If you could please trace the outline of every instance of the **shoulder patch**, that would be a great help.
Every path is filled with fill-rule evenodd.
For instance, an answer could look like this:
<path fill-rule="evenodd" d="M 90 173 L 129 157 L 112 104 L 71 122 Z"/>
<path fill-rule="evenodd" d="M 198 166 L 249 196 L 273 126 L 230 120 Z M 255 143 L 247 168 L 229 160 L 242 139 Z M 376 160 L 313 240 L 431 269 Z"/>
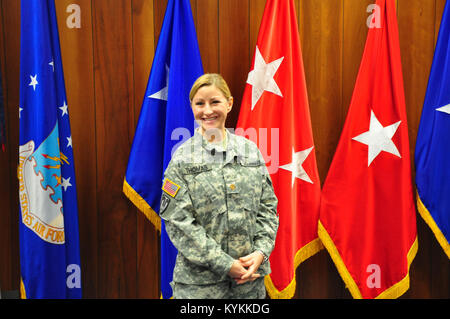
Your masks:
<path fill-rule="evenodd" d="M 164 181 L 162 189 L 163 191 L 172 197 L 175 198 L 176 195 L 180 188 L 180 186 L 166 178 Z"/>
<path fill-rule="evenodd" d="M 160 209 L 160 214 L 164 213 L 164 212 L 168 206 L 170 202 L 171 201 L 169 197 L 163 193 L 162 198 L 161 196 Z"/>

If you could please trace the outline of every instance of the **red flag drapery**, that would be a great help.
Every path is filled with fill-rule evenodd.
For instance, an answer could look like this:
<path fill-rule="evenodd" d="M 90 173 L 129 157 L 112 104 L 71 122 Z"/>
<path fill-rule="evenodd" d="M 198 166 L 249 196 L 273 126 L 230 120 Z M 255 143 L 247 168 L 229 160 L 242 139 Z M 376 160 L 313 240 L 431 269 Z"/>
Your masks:
<path fill-rule="evenodd" d="M 265 278 L 266 287 L 271 298 L 292 298 L 296 290 L 295 270 L 300 263 L 323 248 L 317 234 L 317 226 L 320 201 L 320 183 L 316 161 L 300 42 L 296 17 L 294 1 L 267 0 L 263 15 L 252 65 L 253 69 L 249 72 L 240 112 L 236 133 L 245 135 L 257 143 L 265 159 L 279 203 L 277 208 L 280 222 L 275 247 L 270 258 L 272 273 Z"/>
<path fill-rule="evenodd" d="M 340 140 L 323 188 L 320 210 L 319 236 L 332 258 L 342 278 L 354 298 L 398 298 L 409 288 L 409 267 L 417 251 L 415 208 L 413 199 L 408 132 L 396 12 L 394 0 L 378 0 L 376 10 L 380 10 L 381 23 L 379 28 L 369 28 L 367 40 L 346 121 L 341 135 Z"/>

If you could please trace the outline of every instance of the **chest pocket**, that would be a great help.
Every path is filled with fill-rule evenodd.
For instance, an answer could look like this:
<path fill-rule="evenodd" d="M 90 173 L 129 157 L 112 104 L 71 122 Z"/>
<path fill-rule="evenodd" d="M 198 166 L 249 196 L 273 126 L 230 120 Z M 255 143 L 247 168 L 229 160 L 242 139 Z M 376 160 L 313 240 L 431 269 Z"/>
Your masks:
<path fill-rule="evenodd" d="M 198 222 L 207 230 L 209 230 L 217 227 L 220 222 L 217 218 L 226 211 L 226 207 L 223 178 L 220 170 L 213 166 L 216 164 L 203 164 L 201 165 L 189 165 L 184 168 L 183 176 L 187 184 L 195 211 L 195 216 Z"/>
<path fill-rule="evenodd" d="M 243 206 L 246 210 L 255 212 L 256 213 L 258 209 L 262 192 L 262 177 L 263 171 L 262 171 L 264 163 L 262 163 L 258 160 L 252 160 L 245 158 L 240 158 L 238 167 L 236 168 L 240 171 L 236 174 L 239 176 L 239 184 L 241 190 L 240 197 Z"/>

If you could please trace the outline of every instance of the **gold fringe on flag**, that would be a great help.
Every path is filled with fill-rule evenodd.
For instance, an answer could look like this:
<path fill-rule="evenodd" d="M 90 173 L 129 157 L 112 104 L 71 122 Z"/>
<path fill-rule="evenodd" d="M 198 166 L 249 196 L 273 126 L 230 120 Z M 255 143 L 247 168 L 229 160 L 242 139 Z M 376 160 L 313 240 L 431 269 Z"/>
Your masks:
<path fill-rule="evenodd" d="M 26 294 L 26 292 L 22 278 L 21 277 L 20 284 L 20 298 L 23 299 L 27 299 Z"/>
<path fill-rule="evenodd" d="M 274 285 L 270 275 L 264 277 L 266 289 L 271 299 L 290 299 L 294 296 L 296 289 L 296 268 L 304 261 L 318 252 L 324 248 L 319 238 L 317 238 L 312 241 L 301 248 L 296 254 L 294 260 L 294 276 L 292 280 L 287 287 L 280 291 Z"/>
<path fill-rule="evenodd" d="M 160 233 L 161 230 L 161 221 L 159 216 L 139 194 L 127 183 L 126 179 L 124 179 L 123 187 L 123 191 L 126 196 L 146 217 L 155 227 Z"/>
<path fill-rule="evenodd" d="M 450 259 L 450 245 L 438 226 L 436 224 L 433 218 L 421 200 L 419 195 L 417 192 L 417 205 L 419 213 L 420 214 L 422 218 L 430 228 L 434 234 L 437 240 L 443 249 L 448 258 Z"/>
<path fill-rule="evenodd" d="M 319 222 L 318 230 L 319 236 L 330 255 L 341 277 L 352 295 L 354 299 L 361 299 L 363 298 L 357 285 L 349 272 L 331 238 L 323 225 Z M 407 255 L 407 259 L 408 267 L 406 276 L 401 280 L 378 295 L 375 299 L 395 299 L 401 296 L 409 289 L 410 283 L 409 272 L 410 266 L 417 253 L 418 247 L 417 236 Z"/>

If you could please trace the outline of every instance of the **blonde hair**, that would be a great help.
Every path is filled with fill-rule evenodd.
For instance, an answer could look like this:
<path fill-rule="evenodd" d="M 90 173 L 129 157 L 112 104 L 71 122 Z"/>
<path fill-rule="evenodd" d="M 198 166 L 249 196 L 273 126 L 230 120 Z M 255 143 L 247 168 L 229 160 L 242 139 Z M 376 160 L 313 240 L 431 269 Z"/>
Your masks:
<path fill-rule="evenodd" d="M 232 96 L 229 88 L 226 82 L 223 77 L 219 74 L 215 73 L 206 73 L 199 77 L 194 83 L 190 91 L 189 98 L 191 102 L 199 89 L 205 86 L 210 86 L 214 85 L 218 89 L 219 89 L 228 101 Z"/>

